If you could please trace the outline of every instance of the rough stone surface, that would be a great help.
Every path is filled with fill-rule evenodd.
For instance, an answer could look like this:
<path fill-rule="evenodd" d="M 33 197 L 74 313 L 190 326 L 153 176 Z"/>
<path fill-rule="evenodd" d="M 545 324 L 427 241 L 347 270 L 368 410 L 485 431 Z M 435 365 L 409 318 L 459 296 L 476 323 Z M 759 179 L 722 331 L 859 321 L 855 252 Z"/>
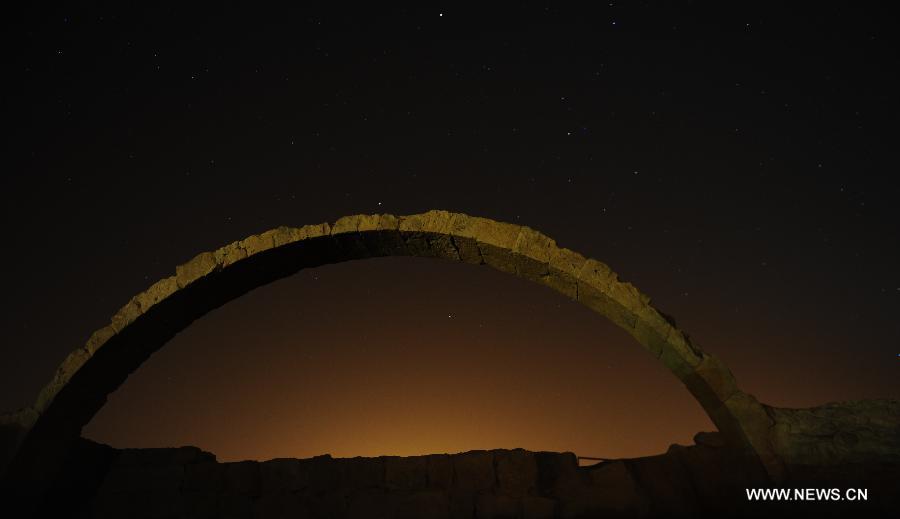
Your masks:
<path fill-rule="evenodd" d="M 495 460 L 498 490 L 506 495 L 520 497 L 534 491 L 534 486 L 537 480 L 537 465 L 533 453 L 520 449 L 506 451 L 496 451 L 494 458 Z"/>
<path fill-rule="evenodd" d="M 875 461 L 900 461 L 900 400 L 876 399 L 851 402 L 833 403 L 806 409 L 788 409 L 765 406 L 773 422 L 770 439 L 776 452 L 787 465 L 799 465 L 820 466 L 860 463 Z"/>
<path fill-rule="evenodd" d="M 854 517 L 876 516 L 900 504 L 895 485 L 900 472 L 900 463 L 871 462 L 841 467 L 840 471 L 804 466 L 793 471 L 785 486 L 799 488 L 869 488 L 869 501 L 844 508 L 834 504 L 817 508 L 815 503 L 753 505 L 746 501 L 744 489 L 765 486 L 741 465 L 740 451 L 731 450 L 715 433 L 701 433 L 702 443 L 690 446 L 672 445 L 664 455 L 618 460 L 580 467 L 572 453 L 532 452 L 519 449 L 408 457 L 284 459 L 220 463 L 210 454 L 191 447 L 175 449 L 115 449 L 80 439 L 77 456 L 67 461 L 63 480 L 53 490 L 59 494 L 40 511 L 45 516 L 122 518 L 223 517 L 266 519 L 288 517 L 349 519 L 354 518 L 487 518 L 540 519 L 621 517 L 775 517 L 792 511 L 803 516 L 811 511 L 833 517 L 849 513 Z M 432 468 L 451 469 L 450 478 L 442 477 L 438 486 L 430 476 Z"/>
<path fill-rule="evenodd" d="M 491 489 L 495 483 L 494 462 L 493 453 L 486 451 L 472 451 L 453 456 L 453 465 L 455 477 L 455 483 L 458 488 L 465 491 L 474 492 Z"/>
<path fill-rule="evenodd" d="M 389 457 L 385 459 L 385 483 L 388 488 L 393 489 L 408 490 L 425 488 L 427 480 L 427 459 L 423 456 L 415 456 L 413 457 Z"/>

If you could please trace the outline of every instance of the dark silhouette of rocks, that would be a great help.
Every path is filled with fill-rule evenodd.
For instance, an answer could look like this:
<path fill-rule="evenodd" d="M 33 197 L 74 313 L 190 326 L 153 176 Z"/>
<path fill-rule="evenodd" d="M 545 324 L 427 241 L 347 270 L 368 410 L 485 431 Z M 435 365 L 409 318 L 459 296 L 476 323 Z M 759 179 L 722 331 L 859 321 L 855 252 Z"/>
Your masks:
<path fill-rule="evenodd" d="M 755 472 L 742 465 L 739 453 L 731 453 L 718 433 L 698 433 L 693 446 L 672 445 L 665 454 L 633 459 L 613 460 L 580 468 L 573 453 L 531 452 L 519 448 L 407 457 L 333 458 L 327 455 L 306 459 L 281 459 L 219 463 L 214 455 L 194 447 L 118 450 L 83 439 L 51 492 L 55 499 L 45 502 L 38 515 L 62 517 L 135 518 L 195 517 L 272 518 L 514 518 L 677 517 L 754 517 L 784 513 L 866 516 L 888 513 L 900 504 L 896 491 L 900 462 L 867 462 L 810 471 L 808 466 L 792 469 L 782 486 L 801 488 L 868 488 L 868 502 L 748 503 L 744 489 L 762 486 Z"/>

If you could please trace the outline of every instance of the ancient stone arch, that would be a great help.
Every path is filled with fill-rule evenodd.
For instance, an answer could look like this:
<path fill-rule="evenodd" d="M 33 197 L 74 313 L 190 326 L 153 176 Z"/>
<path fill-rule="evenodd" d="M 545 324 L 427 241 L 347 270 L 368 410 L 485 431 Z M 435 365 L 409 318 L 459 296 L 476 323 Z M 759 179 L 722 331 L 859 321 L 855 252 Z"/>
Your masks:
<path fill-rule="evenodd" d="M 652 305 L 650 298 L 619 278 L 607 265 L 557 245 L 553 239 L 527 227 L 442 210 L 407 216 L 359 215 L 344 217 L 335 222 L 301 227 L 280 227 L 201 254 L 176 269 L 176 274 L 161 280 L 133 298 L 113 316 L 109 325 L 96 331 L 83 346 L 73 351 L 61 364 L 51 381 L 40 393 L 33 407 L 18 412 L 3 425 L 17 431 L 6 473 L 20 486 L 37 488 L 45 485 L 67 450 L 108 397 L 146 358 L 197 318 L 248 291 L 306 268 L 354 259 L 385 256 L 421 256 L 489 266 L 554 289 L 600 313 L 625 330 L 685 384 L 732 447 L 777 480 L 782 468 L 769 443 L 768 434 L 772 422 L 761 403 L 738 388 L 732 374 L 719 359 L 697 347 L 671 320 Z"/>

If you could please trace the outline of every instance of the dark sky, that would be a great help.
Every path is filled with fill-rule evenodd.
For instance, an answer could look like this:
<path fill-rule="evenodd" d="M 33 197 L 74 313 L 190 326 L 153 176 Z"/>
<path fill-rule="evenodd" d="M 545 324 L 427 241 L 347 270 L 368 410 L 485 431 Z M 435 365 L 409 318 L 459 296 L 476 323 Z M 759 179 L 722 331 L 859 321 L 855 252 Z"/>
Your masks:
<path fill-rule="evenodd" d="M 163 7 L 42 8 L 3 17 L 9 55 L 4 64 L 5 171 L 2 177 L 4 302 L 0 410 L 29 405 L 61 360 L 135 294 L 196 254 L 272 227 L 316 223 L 355 213 L 412 213 L 438 208 L 530 225 L 570 248 L 607 263 L 648 295 L 702 346 L 725 360 L 744 389 L 770 404 L 794 407 L 877 396 L 900 397 L 900 290 L 897 189 L 898 56 L 894 17 L 862 3 L 817 5 L 678 3 L 613 2 L 590 12 L 531 3 L 487 10 L 454 6 L 364 11 L 348 4 L 331 11 Z M 602 456 L 649 455 L 712 425 L 684 388 L 619 329 L 559 295 L 488 269 L 419 259 L 390 258 L 322 267 L 260 289 L 201 319 L 149 360 L 111 399 L 84 434 L 116 446 L 198 445 L 229 459 L 281 456 L 407 454 L 518 446 Z"/>

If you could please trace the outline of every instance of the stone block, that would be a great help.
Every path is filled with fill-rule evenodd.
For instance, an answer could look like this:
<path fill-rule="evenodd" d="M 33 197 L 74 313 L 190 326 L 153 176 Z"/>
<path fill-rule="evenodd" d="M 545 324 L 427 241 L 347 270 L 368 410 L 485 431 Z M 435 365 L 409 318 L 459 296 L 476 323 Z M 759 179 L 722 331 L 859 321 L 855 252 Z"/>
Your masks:
<path fill-rule="evenodd" d="M 390 519 L 394 517 L 397 504 L 397 499 L 391 495 L 384 489 L 370 488 L 353 492 L 347 499 L 347 506 L 346 519 Z"/>
<path fill-rule="evenodd" d="M 356 457 L 352 458 L 344 458 L 335 460 L 335 462 L 343 465 L 341 471 L 343 475 L 343 485 L 349 489 L 371 488 L 378 487 L 385 487 L 385 460 L 381 457 L 370 458 L 366 457 Z"/>
<path fill-rule="evenodd" d="M 224 485 L 224 465 L 213 461 L 211 462 L 192 463 L 184 466 L 185 472 L 183 487 L 185 491 L 208 492 L 217 492 L 223 489 Z"/>
<path fill-rule="evenodd" d="M 259 463 L 254 461 L 242 461 L 240 462 L 226 463 L 223 478 L 224 488 L 226 492 L 243 496 L 254 497 L 261 495 L 261 487 Z"/>
<path fill-rule="evenodd" d="M 463 453 L 457 454 L 453 456 L 455 479 L 455 489 L 462 492 L 472 492 L 491 489 L 494 485 L 495 480 L 495 476 L 493 464 L 493 454 L 489 451 L 471 451 Z"/>
<path fill-rule="evenodd" d="M 313 492 L 319 493 L 333 490 L 341 486 L 343 475 L 343 466 L 338 463 L 329 455 L 322 455 L 306 460 L 301 460 L 301 463 L 308 464 L 310 472 L 310 487 Z"/>
<path fill-rule="evenodd" d="M 384 462 L 385 472 L 385 483 L 388 488 L 394 490 L 418 490 L 425 489 L 427 485 L 427 457 L 423 456 L 414 456 L 410 457 L 386 457 Z"/>
<path fill-rule="evenodd" d="M 624 461 L 602 463 L 589 469 L 590 482 L 589 499 L 589 508 L 593 511 L 602 511 L 611 515 L 619 514 L 621 515 L 634 514 L 641 508 L 642 502 L 640 493 L 636 483 Z"/>
<path fill-rule="evenodd" d="M 146 290 L 134 297 L 142 312 L 147 312 L 150 308 L 171 295 L 178 290 L 177 280 L 175 276 L 171 276 L 160 280 L 153 284 Z"/>
<path fill-rule="evenodd" d="M 307 488 L 310 484 L 310 470 L 312 466 L 308 463 L 304 463 L 297 459 L 282 458 L 265 461 L 259 464 L 261 490 L 263 494 L 267 494 L 279 492 L 296 492 Z"/>
<path fill-rule="evenodd" d="M 411 493 L 399 498 L 397 502 L 397 507 L 394 513 L 395 519 L 448 519 L 450 516 L 450 511 L 448 497 L 446 493 L 438 491 L 426 490 Z"/>
<path fill-rule="evenodd" d="M 427 473 L 428 487 L 432 489 L 450 489 L 453 484 L 453 461 L 451 456 L 447 454 L 436 454 L 426 456 L 427 462 Z"/>
<path fill-rule="evenodd" d="M 517 499 L 503 494 L 481 493 L 476 497 L 475 514 L 476 519 L 517 519 L 519 516 L 519 504 Z"/>
<path fill-rule="evenodd" d="M 176 280 L 179 287 L 182 288 L 203 277 L 214 271 L 218 266 L 215 255 L 211 252 L 204 252 L 196 256 L 184 264 L 176 267 Z M 244 240 L 244 248 L 247 249 L 246 244 L 247 240 Z"/>
<path fill-rule="evenodd" d="M 528 494 L 537 487 L 537 467 L 533 453 L 520 449 L 509 450 L 496 451 L 495 459 L 498 487 L 499 492 L 509 496 L 519 497 Z"/>
<path fill-rule="evenodd" d="M 521 499 L 521 515 L 522 519 L 553 519 L 556 515 L 556 502 L 552 499 L 546 497 L 536 496 L 526 496 Z"/>

